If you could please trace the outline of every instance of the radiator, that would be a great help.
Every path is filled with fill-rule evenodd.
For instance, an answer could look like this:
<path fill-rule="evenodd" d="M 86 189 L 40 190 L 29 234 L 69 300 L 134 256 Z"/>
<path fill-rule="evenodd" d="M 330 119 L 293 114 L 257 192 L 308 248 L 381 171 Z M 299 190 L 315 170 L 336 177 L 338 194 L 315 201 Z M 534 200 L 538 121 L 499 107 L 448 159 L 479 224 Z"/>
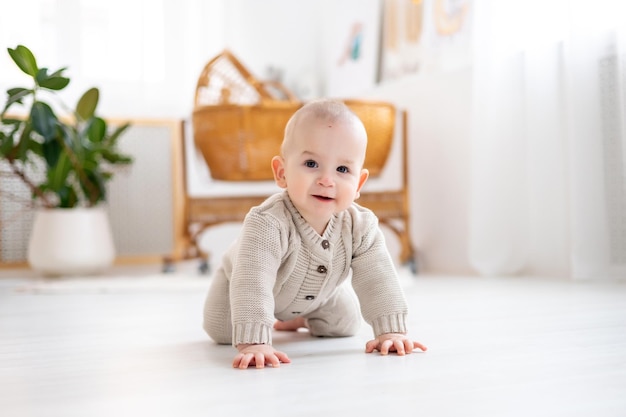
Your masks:
<path fill-rule="evenodd" d="M 182 120 L 130 120 L 131 126 L 119 140 L 120 150 L 134 157 L 132 165 L 115 167 L 115 175 L 108 185 L 107 205 L 117 256 L 117 262 L 132 262 L 153 261 L 161 258 L 178 259 L 182 256 L 184 187 L 183 166 L 183 124 Z M 27 248 L 34 215 L 27 188 L 16 179 L 5 175 L 8 169 L 6 163 L 0 166 L 0 258 L 0 266 L 25 265 L 27 257 Z M 126 120 L 108 120 L 111 125 L 119 124 Z"/>

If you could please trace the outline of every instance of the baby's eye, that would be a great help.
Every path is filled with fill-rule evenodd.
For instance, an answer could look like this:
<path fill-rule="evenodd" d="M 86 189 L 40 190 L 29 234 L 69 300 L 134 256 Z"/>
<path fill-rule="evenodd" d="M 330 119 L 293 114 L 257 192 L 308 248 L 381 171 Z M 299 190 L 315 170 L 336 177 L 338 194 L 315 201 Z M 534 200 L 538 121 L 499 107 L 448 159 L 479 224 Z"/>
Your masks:
<path fill-rule="evenodd" d="M 305 166 L 309 168 L 317 168 L 318 166 L 317 162 L 316 162 L 312 160 L 308 160 L 306 161 L 305 162 Z"/>
<path fill-rule="evenodd" d="M 337 169 L 338 172 L 342 173 L 346 173 L 350 172 L 349 168 L 345 166 L 339 166 Z"/>

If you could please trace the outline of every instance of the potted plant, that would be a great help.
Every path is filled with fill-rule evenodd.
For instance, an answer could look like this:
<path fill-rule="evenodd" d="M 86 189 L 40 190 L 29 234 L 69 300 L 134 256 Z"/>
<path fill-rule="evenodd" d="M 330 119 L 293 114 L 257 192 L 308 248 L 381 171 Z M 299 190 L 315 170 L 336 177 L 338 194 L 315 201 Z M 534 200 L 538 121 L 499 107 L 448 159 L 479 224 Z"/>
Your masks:
<path fill-rule="evenodd" d="M 110 130 L 105 120 L 95 115 L 100 93 L 97 88 L 88 89 L 79 99 L 75 109 L 71 110 L 60 100 L 58 93 L 67 87 L 71 80 L 64 75 L 65 67 L 51 73 L 47 68 L 40 68 L 33 53 L 25 46 L 19 45 L 14 49 L 8 48 L 8 53 L 19 69 L 31 78 L 32 86 L 7 89 L 8 96 L 0 117 L 0 157 L 6 170 L 1 175 L 9 175 L 19 179 L 29 191 L 32 205 L 36 210 L 28 251 L 28 262 L 34 269 L 53 275 L 97 272 L 114 261 L 114 249 L 107 215 L 104 205 L 106 201 L 106 183 L 113 177 L 113 165 L 132 163 L 131 157 L 120 153 L 117 148 L 118 139 L 130 124 L 126 124 Z M 65 113 L 58 117 L 58 109 L 62 109 Z M 86 243 L 82 238 L 91 240 Z"/>

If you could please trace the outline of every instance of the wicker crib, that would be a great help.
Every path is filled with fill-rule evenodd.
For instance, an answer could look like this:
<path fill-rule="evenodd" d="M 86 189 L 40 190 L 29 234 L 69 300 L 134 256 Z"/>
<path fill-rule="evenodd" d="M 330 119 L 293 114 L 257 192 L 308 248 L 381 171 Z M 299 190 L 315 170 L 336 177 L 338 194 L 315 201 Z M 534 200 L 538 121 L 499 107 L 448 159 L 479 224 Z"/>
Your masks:
<path fill-rule="evenodd" d="M 229 182 L 246 181 L 273 181 L 270 159 L 279 152 L 285 126 L 289 118 L 303 103 L 281 84 L 274 82 L 263 82 L 255 78 L 233 54 L 225 50 L 207 63 L 198 79 L 192 118 L 193 142 L 208 166 L 212 180 Z M 192 197 L 187 194 L 186 202 L 187 258 L 199 257 L 202 261 L 200 267 L 202 272 L 208 271 L 209 254 L 203 252 L 198 243 L 199 236 L 208 228 L 221 223 L 242 221 L 249 209 L 263 201 L 268 196 L 246 195 L 231 197 Z M 402 186 L 400 190 L 387 192 L 362 192 L 358 203 L 375 211 L 382 225 L 388 226 L 398 237 L 401 247 L 400 261 L 409 263 L 413 271 L 417 271 L 415 253 L 410 240 L 406 156 L 406 115 L 403 111 L 401 121 L 402 137 Z M 385 168 L 395 134 L 397 116 L 396 109 L 391 103 L 370 100 L 344 99 L 345 103 L 361 118 L 368 134 L 368 145 L 365 166 L 374 178 Z"/>

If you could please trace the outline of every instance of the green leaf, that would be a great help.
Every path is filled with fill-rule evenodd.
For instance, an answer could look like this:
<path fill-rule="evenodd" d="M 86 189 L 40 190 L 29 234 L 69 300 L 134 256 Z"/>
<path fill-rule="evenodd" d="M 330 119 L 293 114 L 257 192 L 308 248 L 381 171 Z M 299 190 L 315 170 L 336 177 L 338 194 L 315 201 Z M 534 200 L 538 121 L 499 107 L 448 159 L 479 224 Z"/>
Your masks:
<path fill-rule="evenodd" d="M 56 71 L 49 76 L 53 77 L 62 76 L 62 74 L 66 69 L 67 71 L 67 67 L 64 67 Z"/>
<path fill-rule="evenodd" d="M 7 91 L 8 97 L 7 102 L 2 112 L 3 116 L 9 108 L 9 107 L 16 103 L 22 104 L 22 100 L 27 96 L 33 93 L 33 90 L 28 89 L 24 88 L 12 88 Z"/>
<path fill-rule="evenodd" d="M 0 155 L 4 160 L 5 156 L 5 155 L 9 155 L 12 151 L 14 143 L 14 140 L 12 135 L 8 135 L 8 136 L 3 132 L 0 129 Z"/>
<path fill-rule="evenodd" d="M 105 181 L 97 170 L 86 173 L 90 183 L 89 187 L 81 181 L 81 187 L 83 191 L 88 199 L 91 205 L 94 205 L 101 201 L 105 200 L 106 196 L 106 190 Z"/>
<path fill-rule="evenodd" d="M 130 127 L 130 123 L 125 123 L 125 124 L 116 128 L 109 138 L 109 142 L 111 146 L 115 146 L 116 143 L 120 135 Z"/>
<path fill-rule="evenodd" d="M 99 90 L 94 87 L 85 92 L 79 100 L 76 108 L 76 112 L 79 117 L 83 120 L 87 120 L 91 118 L 94 114 L 99 100 Z"/>
<path fill-rule="evenodd" d="M 73 187 L 67 185 L 63 186 L 63 187 L 56 191 L 56 193 L 59 198 L 59 207 L 64 208 L 71 208 L 76 207 L 79 201 L 77 194 Z"/>
<path fill-rule="evenodd" d="M 22 125 L 26 123 L 22 121 L 13 119 L 2 119 L 0 127 L 0 154 L 3 160 L 5 158 L 10 160 L 16 158 L 16 151 L 15 147 L 20 143 L 20 138 L 19 136 Z"/>
<path fill-rule="evenodd" d="M 43 148 L 43 144 L 40 143 L 31 139 L 29 143 L 28 149 L 35 154 L 40 157 L 45 159 L 44 157 Z"/>
<path fill-rule="evenodd" d="M 57 163 L 49 167 L 47 178 L 50 187 L 53 191 L 57 192 L 62 189 L 65 185 L 70 171 L 72 167 L 69 158 L 67 154 L 61 153 L 57 159 Z"/>
<path fill-rule="evenodd" d="M 95 143 L 101 143 L 106 133 L 106 124 L 104 120 L 100 118 L 95 118 L 91 120 L 87 129 L 87 133 L 89 140 Z"/>
<path fill-rule="evenodd" d="M 11 88 L 7 90 L 7 93 L 10 99 L 11 98 L 17 96 L 23 97 L 33 92 L 33 90 L 25 88 Z"/>
<path fill-rule="evenodd" d="M 99 165 L 98 161 L 96 161 L 97 154 L 95 152 L 91 152 L 84 158 L 83 169 L 87 172 L 94 172 L 98 170 L 99 169 Z"/>
<path fill-rule="evenodd" d="M 50 106 L 45 103 L 37 101 L 33 105 L 31 111 L 31 117 L 34 130 L 42 136 L 43 136 L 46 141 L 53 139 L 56 135 L 58 119 L 50 107 Z"/>
<path fill-rule="evenodd" d="M 21 161 L 26 162 L 28 158 L 28 152 L 33 150 L 38 143 L 34 141 L 31 138 L 32 127 L 29 123 L 25 123 L 24 127 L 21 134 L 18 146 L 17 153 L 16 157 Z"/>
<path fill-rule="evenodd" d="M 67 86 L 70 82 L 69 78 L 64 77 L 52 74 L 53 75 L 47 75 L 47 68 L 43 68 L 38 71 L 36 78 L 36 81 L 39 86 L 45 88 L 52 90 L 61 90 Z"/>
<path fill-rule="evenodd" d="M 102 155 L 103 159 L 113 164 L 128 164 L 132 162 L 133 162 L 133 158 L 129 156 L 113 152 L 109 150 L 103 150 Z"/>
<path fill-rule="evenodd" d="M 37 76 L 38 69 L 35 57 L 30 50 L 26 47 L 22 45 L 18 45 L 15 49 L 8 48 L 9 54 L 13 60 L 22 71 L 27 74 L 33 77 L 33 78 Z"/>
<path fill-rule="evenodd" d="M 78 127 L 72 125 L 64 124 L 60 124 L 59 126 L 61 130 L 63 139 L 67 146 L 74 147 L 81 146 L 81 143 L 76 144 L 78 135 Z"/>
<path fill-rule="evenodd" d="M 51 141 L 41 144 L 41 151 L 46 163 L 49 168 L 56 166 L 61 155 L 62 148 L 61 144 L 56 141 Z"/>

